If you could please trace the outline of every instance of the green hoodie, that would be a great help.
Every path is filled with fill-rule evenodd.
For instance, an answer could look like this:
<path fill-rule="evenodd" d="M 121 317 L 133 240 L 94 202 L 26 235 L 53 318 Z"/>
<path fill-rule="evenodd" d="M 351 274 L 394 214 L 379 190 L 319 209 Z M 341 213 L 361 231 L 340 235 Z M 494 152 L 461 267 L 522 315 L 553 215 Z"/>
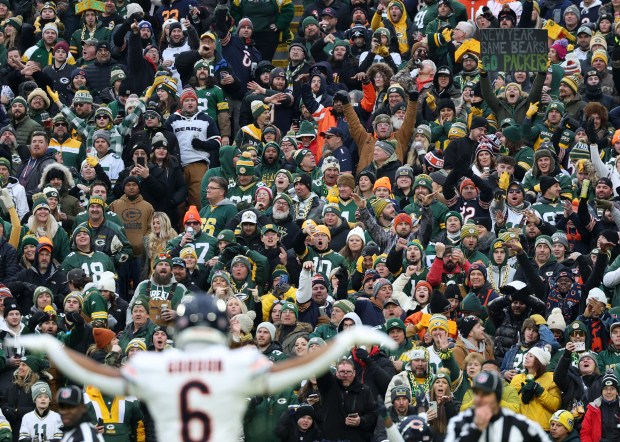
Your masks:
<path fill-rule="evenodd" d="M 221 166 L 209 169 L 202 179 L 200 188 L 201 196 L 201 203 L 203 207 L 208 206 L 209 204 L 206 198 L 206 188 L 210 178 L 216 176 L 220 176 L 228 180 L 230 186 L 236 184 L 236 172 L 233 160 L 236 150 L 239 154 L 238 147 L 227 145 L 220 147 L 219 156 Z"/>
<path fill-rule="evenodd" d="M 275 181 L 275 177 L 278 171 L 282 168 L 280 160 L 281 154 L 281 150 L 279 144 L 275 142 L 269 142 L 264 145 L 260 163 L 256 168 L 256 174 L 260 179 L 264 183 L 270 188 L 274 185 Z M 265 152 L 268 147 L 272 147 L 276 149 L 277 153 L 276 160 L 272 164 L 268 164 L 265 157 Z"/>

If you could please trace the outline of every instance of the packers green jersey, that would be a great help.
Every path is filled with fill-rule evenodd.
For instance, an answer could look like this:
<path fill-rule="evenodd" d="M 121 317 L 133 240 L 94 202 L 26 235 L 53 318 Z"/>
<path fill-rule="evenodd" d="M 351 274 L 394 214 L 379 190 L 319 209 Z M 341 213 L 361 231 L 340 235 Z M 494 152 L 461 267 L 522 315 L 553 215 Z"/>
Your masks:
<path fill-rule="evenodd" d="M 344 257 L 338 253 L 331 250 L 321 253 L 318 252 L 312 248 L 306 247 L 306 252 L 302 255 L 299 256 L 302 262 L 305 261 L 312 261 L 314 264 L 315 271 L 323 273 L 329 276 L 333 270 L 337 268 L 340 264 L 344 263 Z"/>
<path fill-rule="evenodd" d="M 228 201 L 227 205 L 221 202 L 216 206 L 209 205 L 203 206 L 200 212 L 200 215 L 202 219 L 202 230 L 211 236 L 216 237 L 221 230 L 225 229 L 226 224 L 233 218 L 234 218 L 238 211 L 235 205 Z"/>
<path fill-rule="evenodd" d="M 205 111 L 213 119 L 217 122 L 217 114 L 220 112 L 229 110 L 229 105 L 221 88 L 217 86 L 213 86 L 212 88 L 196 89 L 196 93 L 198 97 L 198 107 L 200 111 Z"/>
<path fill-rule="evenodd" d="M 70 253 L 62 262 L 62 270 L 68 272 L 73 269 L 80 268 L 84 271 L 86 275 L 92 278 L 94 283 L 100 279 L 101 274 L 106 271 L 116 272 L 115 270 L 114 261 L 104 253 L 97 251 L 90 253 L 84 253 L 77 251 L 75 251 Z"/>
<path fill-rule="evenodd" d="M 246 186 L 240 186 L 237 182 L 234 187 L 229 187 L 227 194 L 227 198 L 231 200 L 235 205 L 242 201 L 252 204 L 256 190 L 259 187 L 265 186 L 265 184 L 260 181 L 255 181 L 250 184 Z"/>

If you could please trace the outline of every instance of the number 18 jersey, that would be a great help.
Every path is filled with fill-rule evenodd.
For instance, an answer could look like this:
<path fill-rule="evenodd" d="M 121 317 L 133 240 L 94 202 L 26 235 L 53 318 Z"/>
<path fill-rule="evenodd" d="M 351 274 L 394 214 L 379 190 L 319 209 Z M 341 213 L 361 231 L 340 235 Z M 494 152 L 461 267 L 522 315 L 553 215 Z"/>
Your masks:
<path fill-rule="evenodd" d="M 264 376 L 272 363 L 256 349 L 246 348 L 231 350 L 224 346 L 212 345 L 187 351 L 171 350 L 160 353 L 141 352 L 132 357 L 122 369 L 122 374 L 129 384 L 128 394 L 134 395 L 146 404 L 155 422 L 159 440 L 170 442 L 204 442 L 208 441 L 227 442 L 237 441 L 248 402 L 247 398 L 260 393 Z"/>

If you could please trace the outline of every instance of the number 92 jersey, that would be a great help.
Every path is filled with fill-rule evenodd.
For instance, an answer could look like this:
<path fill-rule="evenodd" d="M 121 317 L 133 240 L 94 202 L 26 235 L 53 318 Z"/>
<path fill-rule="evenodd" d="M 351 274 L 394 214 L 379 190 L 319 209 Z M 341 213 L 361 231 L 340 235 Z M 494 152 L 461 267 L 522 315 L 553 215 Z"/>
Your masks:
<path fill-rule="evenodd" d="M 264 389 L 263 377 L 267 374 L 272 363 L 256 349 L 246 348 L 231 350 L 223 346 L 214 345 L 189 351 L 169 350 L 162 353 L 141 352 L 132 357 L 122 369 L 122 375 L 129 383 L 128 394 L 134 395 L 146 404 L 154 419 L 159 440 L 170 442 L 234 442 L 238 440 L 249 397 L 261 394 Z"/>

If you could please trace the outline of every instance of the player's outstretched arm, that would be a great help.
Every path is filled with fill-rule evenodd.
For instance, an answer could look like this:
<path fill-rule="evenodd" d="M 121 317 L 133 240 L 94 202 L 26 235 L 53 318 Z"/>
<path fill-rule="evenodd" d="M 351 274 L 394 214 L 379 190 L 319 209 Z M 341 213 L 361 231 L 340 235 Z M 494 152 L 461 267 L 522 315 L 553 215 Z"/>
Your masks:
<path fill-rule="evenodd" d="M 281 391 L 307 378 L 320 375 L 329 369 L 330 364 L 346 353 L 355 345 L 381 345 L 392 349 L 396 348 L 396 343 L 384 333 L 366 326 L 357 326 L 340 333 L 324 347 L 303 356 L 274 364 L 265 376 L 265 381 L 262 386 L 265 390 L 261 394 L 270 394 Z"/>
<path fill-rule="evenodd" d="M 100 364 L 82 354 L 70 349 L 66 348 L 56 339 L 49 335 L 42 334 L 40 335 L 24 335 L 19 337 L 19 345 L 36 352 L 44 352 L 47 356 L 58 368 L 62 372 L 71 379 L 84 385 L 93 385 L 97 387 L 107 394 L 116 395 L 123 395 L 127 393 L 127 386 L 126 381 L 122 376 L 120 370 L 116 368 Z"/>

